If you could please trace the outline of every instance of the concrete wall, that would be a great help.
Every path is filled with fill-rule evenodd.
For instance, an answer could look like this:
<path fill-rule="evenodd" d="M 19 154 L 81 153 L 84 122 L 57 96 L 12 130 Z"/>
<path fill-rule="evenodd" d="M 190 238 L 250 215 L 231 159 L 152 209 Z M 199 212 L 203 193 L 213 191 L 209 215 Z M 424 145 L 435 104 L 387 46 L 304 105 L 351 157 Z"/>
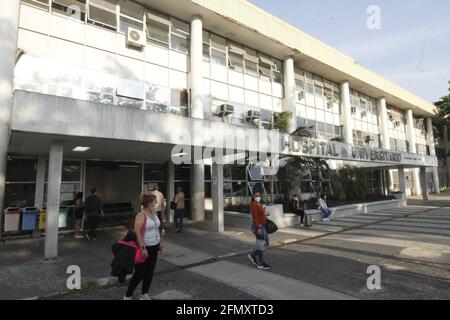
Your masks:
<path fill-rule="evenodd" d="M 390 201 L 385 201 L 348 205 L 339 207 L 331 208 L 333 211 L 332 219 L 361 214 L 368 214 L 370 213 L 388 209 L 397 208 L 404 206 L 404 202 L 401 200 L 388 200 Z M 243 228 L 250 228 L 251 224 L 251 218 L 250 214 L 234 212 L 229 212 L 225 211 L 225 225 L 227 226 Z M 268 218 L 275 222 L 279 228 L 285 228 L 293 226 L 300 223 L 300 217 L 296 216 L 293 214 L 283 214 L 282 217 L 276 214 Z M 313 221 L 321 221 L 321 214 L 319 210 L 308 210 L 307 213 L 313 215 Z"/>

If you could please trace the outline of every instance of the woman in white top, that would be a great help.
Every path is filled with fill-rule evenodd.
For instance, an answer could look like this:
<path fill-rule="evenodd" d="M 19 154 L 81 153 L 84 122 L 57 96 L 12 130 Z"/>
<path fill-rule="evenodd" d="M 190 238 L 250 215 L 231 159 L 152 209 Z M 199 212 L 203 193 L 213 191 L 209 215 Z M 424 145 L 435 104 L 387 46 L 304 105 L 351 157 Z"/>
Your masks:
<path fill-rule="evenodd" d="M 146 259 L 144 263 L 135 266 L 135 271 L 130 281 L 124 300 L 131 300 L 134 292 L 139 283 L 143 280 L 142 287 L 142 294 L 140 300 L 150 300 L 150 297 L 148 293 L 151 284 L 156 263 L 158 256 L 158 252 L 162 252 L 163 248 L 159 231 L 160 221 L 156 212 L 154 209 L 157 203 L 157 199 L 155 195 L 151 194 L 144 194 L 141 198 L 141 204 L 144 210 L 136 215 L 134 229 L 136 235 L 137 241 L 142 250 L 142 256 Z"/>
<path fill-rule="evenodd" d="M 326 203 L 326 195 L 323 193 L 322 193 L 318 201 L 318 206 L 322 213 L 322 221 L 326 222 L 331 220 L 329 218 L 329 217 L 332 213 L 332 210 L 328 208 L 327 204 Z"/>

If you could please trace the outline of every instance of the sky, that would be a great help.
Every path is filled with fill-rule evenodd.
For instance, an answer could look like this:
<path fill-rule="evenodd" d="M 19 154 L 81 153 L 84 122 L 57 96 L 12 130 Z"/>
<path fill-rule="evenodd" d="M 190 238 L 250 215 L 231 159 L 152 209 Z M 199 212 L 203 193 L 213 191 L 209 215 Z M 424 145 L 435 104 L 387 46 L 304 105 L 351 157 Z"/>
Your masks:
<path fill-rule="evenodd" d="M 448 90 L 450 77 L 450 0 L 374 0 L 370 1 L 364 0 L 250 0 L 254 4 L 275 16 L 291 24 L 321 41 L 348 55 L 365 67 L 421 97 L 431 102 L 437 101 L 442 97 L 449 94 Z M 375 30 L 368 27 L 367 22 L 373 15 L 366 12 L 371 5 L 377 6 L 380 11 L 380 28 Z"/>

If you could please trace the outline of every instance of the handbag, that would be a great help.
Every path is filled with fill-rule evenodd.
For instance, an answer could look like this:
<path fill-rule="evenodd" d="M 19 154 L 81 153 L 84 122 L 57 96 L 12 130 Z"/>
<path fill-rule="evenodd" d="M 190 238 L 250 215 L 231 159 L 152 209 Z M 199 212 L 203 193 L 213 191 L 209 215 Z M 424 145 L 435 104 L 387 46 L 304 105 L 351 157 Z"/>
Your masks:
<path fill-rule="evenodd" d="M 268 219 L 266 221 L 266 230 L 268 234 L 272 234 L 276 232 L 278 229 L 277 225 L 272 221 L 273 220 Z"/>
<path fill-rule="evenodd" d="M 137 243 L 136 243 L 135 249 L 136 253 L 135 254 L 135 264 L 140 264 L 144 263 L 146 259 L 144 257 L 143 259 L 142 250 Z M 145 229 L 147 222 L 147 217 L 144 213 L 144 223 L 140 231 L 141 237 L 144 238 L 145 233 Z M 134 233 L 134 226 L 135 220 L 133 223 L 132 229 Z"/>

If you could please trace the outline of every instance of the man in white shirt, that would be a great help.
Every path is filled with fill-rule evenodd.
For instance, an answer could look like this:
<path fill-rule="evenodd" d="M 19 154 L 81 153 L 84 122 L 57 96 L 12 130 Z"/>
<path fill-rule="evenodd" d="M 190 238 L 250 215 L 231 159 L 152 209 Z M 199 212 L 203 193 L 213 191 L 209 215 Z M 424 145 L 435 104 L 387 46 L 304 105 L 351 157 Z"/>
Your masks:
<path fill-rule="evenodd" d="M 164 235 L 165 233 L 164 223 L 166 219 L 165 220 L 165 216 L 163 216 L 163 211 L 165 214 L 165 202 L 163 193 L 160 193 L 158 183 L 154 185 L 153 193 L 156 197 L 157 199 L 157 203 L 155 207 L 155 211 L 157 212 L 160 222 L 161 222 L 160 227 L 161 234 Z"/>

